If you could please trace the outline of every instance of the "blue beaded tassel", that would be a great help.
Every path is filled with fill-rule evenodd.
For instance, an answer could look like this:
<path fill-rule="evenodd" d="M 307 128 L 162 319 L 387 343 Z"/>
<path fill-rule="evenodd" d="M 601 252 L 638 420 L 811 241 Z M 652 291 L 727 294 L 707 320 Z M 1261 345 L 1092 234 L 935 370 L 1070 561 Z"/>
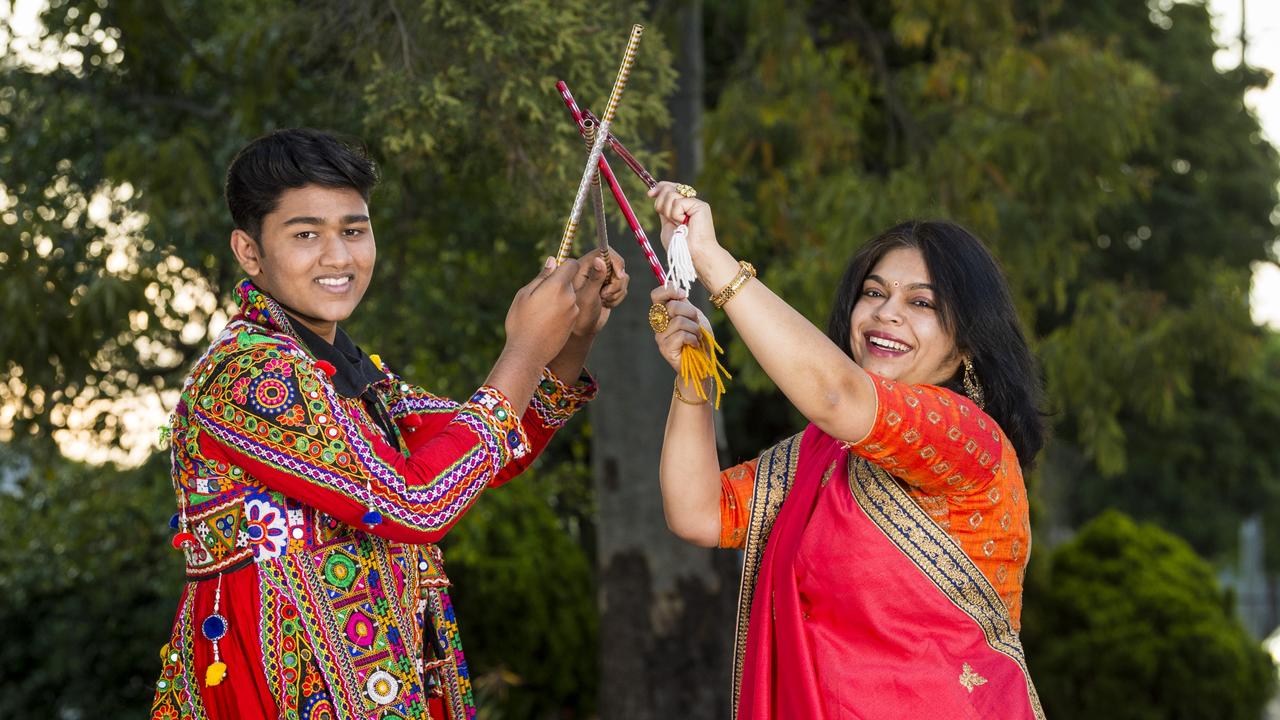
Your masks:
<path fill-rule="evenodd" d="M 213 643 L 214 661 L 206 670 L 206 686 L 216 686 L 224 680 L 227 672 L 227 665 L 220 660 L 219 640 L 227 635 L 228 625 L 226 617 L 219 613 L 222 576 L 219 574 L 217 587 L 215 591 L 215 600 L 213 613 L 206 617 L 201 624 L 202 634 Z"/>
<path fill-rule="evenodd" d="M 371 483 L 366 479 L 366 491 L 368 498 L 367 512 L 362 516 L 362 522 L 366 527 L 371 528 L 381 523 L 383 520 L 381 513 L 372 507 L 372 498 Z"/>

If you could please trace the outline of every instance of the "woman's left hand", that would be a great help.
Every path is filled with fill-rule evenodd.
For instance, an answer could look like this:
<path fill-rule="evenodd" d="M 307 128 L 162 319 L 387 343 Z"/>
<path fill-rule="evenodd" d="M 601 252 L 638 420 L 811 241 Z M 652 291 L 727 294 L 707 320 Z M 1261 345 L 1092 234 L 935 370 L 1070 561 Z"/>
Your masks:
<path fill-rule="evenodd" d="M 688 229 L 687 239 L 690 251 L 696 263 L 700 255 L 718 247 L 711 209 L 707 203 L 696 198 L 687 198 L 680 194 L 675 183 L 663 180 L 648 191 L 648 196 L 654 199 L 654 206 L 662 222 L 661 240 L 665 249 L 669 244 L 671 236 L 677 226 L 682 223 L 687 223 Z"/>

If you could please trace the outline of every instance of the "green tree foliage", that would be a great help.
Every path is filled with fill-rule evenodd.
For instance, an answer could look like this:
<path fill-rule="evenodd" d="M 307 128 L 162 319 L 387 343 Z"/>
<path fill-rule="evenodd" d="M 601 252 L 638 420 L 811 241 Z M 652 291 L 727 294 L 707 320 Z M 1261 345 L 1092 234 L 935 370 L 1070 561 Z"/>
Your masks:
<path fill-rule="evenodd" d="M 49 717 L 139 717 L 148 706 L 160 665 L 158 651 L 167 637 L 182 573 L 169 546 L 169 530 L 164 520 L 172 511 L 173 499 L 166 458 L 162 453 L 140 468 L 128 470 L 43 461 L 5 447 L 0 463 L 0 516 L 0 627 L 5 628 L 5 642 L 0 644 L 0 716 L 8 718 Z"/>
<path fill-rule="evenodd" d="M 0 406 L 30 463 L 0 495 L 0 615 L 13 636 L 0 653 L 0 716 L 68 711 L 137 714 L 146 703 L 180 580 L 163 526 L 170 510 L 163 455 L 136 470 L 88 469 L 57 459 L 48 437 L 89 408 L 104 442 L 120 434 L 119 414 L 91 409 L 91 401 L 172 388 L 224 318 L 237 270 L 225 248 L 230 225 L 220 197 L 223 171 L 237 147 L 276 126 L 317 125 L 364 138 L 385 174 L 371 205 L 382 254 L 372 291 L 350 328 L 366 348 L 432 389 L 457 396 L 477 385 L 502 342 L 499 329 L 510 296 L 556 243 L 583 154 L 551 84 L 566 78 L 582 103 L 601 109 L 634 8 L 621 0 L 408 0 L 376 3 L 219 0 L 50 0 L 42 15 L 55 66 L 35 68 L 23 54 L 0 49 Z M 1001 258 L 1045 369 L 1059 447 L 1076 448 L 1086 462 L 1066 491 L 1067 520 L 1083 521 L 1113 503 L 1177 530 L 1210 557 L 1231 549 L 1235 518 L 1247 507 L 1276 511 L 1280 460 L 1266 431 L 1280 422 L 1280 347 L 1248 322 L 1248 263 L 1270 257 L 1278 166 L 1241 97 L 1266 79 L 1249 68 L 1218 74 L 1204 3 L 998 0 L 896 0 L 707 2 L 706 169 L 698 187 L 714 203 L 723 241 L 762 269 L 769 285 L 821 324 L 845 259 L 873 233 L 907 216 L 949 216 L 975 229 Z M 515 717 L 591 712 L 595 675 L 590 509 L 581 436 L 557 444 L 532 476 L 484 497 L 451 537 L 447 552 L 468 651 L 489 711 Z M 1248 708 L 1269 682 L 1223 618 L 1211 575 L 1174 541 L 1106 517 L 1051 566 L 1054 580 L 1028 591 L 1027 624 L 1033 667 L 1052 712 L 1098 682 L 1098 659 L 1131 662 L 1111 679 L 1164 668 L 1208 698 L 1242 687 L 1222 708 Z M 795 425 L 740 343 L 729 347 L 740 380 L 725 411 L 734 456 L 748 456 Z M 661 34 L 650 27 L 616 127 L 628 139 L 664 127 L 673 71 Z M 1124 573 L 1096 582 L 1069 557 L 1081 547 L 1145 581 L 1120 594 Z M 1114 636 L 1065 624 L 1072 601 L 1090 607 Z M 1160 642 L 1188 654 L 1189 636 L 1208 650 L 1171 659 L 1147 649 Z M 622 178 L 640 208 L 637 183 Z"/>
<path fill-rule="evenodd" d="M 565 78 L 581 103 L 601 112 L 632 22 L 643 20 L 630 3 L 532 0 L 475 3 L 456 0 L 371 3 L 219 0 L 52 0 L 42 13 L 45 44 L 61 58 L 56 68 L 35 67 L 19 53 L 0 52 L 0 311 L 8 320 L 0 326 L 0 407 L 16 409 L 13 431 L 32 442 L 35 474 L 69 472 L 50 450 L 49 433 L 71 424 L 74 408 L 93 410 L 103 443 L 120 435 L 120 416 L 89 403 L 174 387 L 224 318 L 238 270 L 226 249 L 231 225 L 221 198 L 223 174 L 236 148 L 275 127 L 315 125 L 364 139 L 384 175 L 370 205 L 382 255 L 369 296 L 348 327 L 363 346 L 414 379 L 442 394 L 467 394 L 481 382 L 502 344 L 501 327 L 511 296 L 554 250 L 582 166 L 583 148 L 553 86 Z M 505 668 L 524 684 L 508 693 L 514 717 L 589 711 L 595 698 L 594 607 L 586 552 L 567 529 L 589 510 L 578 443 L 558 442 L 544 463 L 577 462 L 544 483 L 528 478 L 483 498 L 450 543 L 450 570 L 476 587 L 458 593 L 459 615 L 474 674 Z M 159 553 L 154 564 L 123 566 L 119 582 L 161 588 L 159 605 L 147 605 L 149 633 L 119 650 L 120 662 L 148 679 L 107 688 L 119 675 L 81 671 L 76 656 L 86 644 L 60 636 L 44 650 L 54 659 L 9 666 L 4 685 L 39 666 L 46 688 L 62 682 L 71 703 L 109 696 L 141 713 L 160 664 L 155 657 L 176 603 L 178 558 L 149 530 L 131 536 L 138 552 Z M 666 124 L 665 98 L 674 80 L 661 32 L 647 31 L 615 125 L 623 135 Z M 66 567 L 63 557 L 93 554 L 93 537 L 64 538 L 62 554 L 28 555 L 50 573 Z M 112 474 L 129 493 L 167 492 L 164 479 L 141 471 Z M 68 578 L 66 606 L 91 593 L 106 606 L 112 596 Z M 152 512 L 138 522 L 162 531 L 169 511 Z M 504 555 L 494 549 L 518 530 L 524 542 Z M 17 525 L 3 523 L 4 547 L 16 547 Z M 30 576 L 6 568 L 6 581 L 30 584 Z M 496 584 L 487 569 L 515 584 Z M 64 525 L 44 529 L 57 539 Z M 101 513 L 117 509 L 103 499 Z"/>
<path fill-rule="evenodd" d="M 1059 367 L 1127 390 L 1105 394 L 1123 404 L 1137 404 L 1147 389 L 1117 354 L 1127 353 L 1123 339 L 1144 321 L 1133 314 L 1114 315 L 1112 305 L 1131 302 L 1123 287 L 1080 288 L 1082 265 L 1093 250 L 1093 224 L 1103 210 L 1139 196 L 1145 177 L 1126 161 L 1151 137 L 1151 123 L 1160 99 L 1159 85 L 1148 69 L 1077 33 L 1030 33 L 1012 2 L 950 3 L 904 1 L 892 4 L 811 2 L 808 13 L 791 12 L 780 3 L 753 2 L 727 23 L 744 41 L 732 80 L 722 84 L 710 122 L 709 166 L 718 170 L 702 184 L 712 187 L 725 235 L 739 253 L 762 261 L 772 285 L 811 317 L 823 322 L 845 260 L 874 233 L 906 217 L 947 215 L 969 225 L 987 240 L 1004 264 L 1027 321 L 1044 314 L 1077 319 L 1095 335 L 1094 343 L 1109 343 L 1115 369 L 1097 368 L 1092 345 L 1068 345 L 1069 363 L 1045 362 L 1057 406 L 1090 419 L 1079 433 L 1095 458 L 1123 455 L 1113 408 L 1071 391 L 1075 377 L 1060 377 Z M 762 376 L 747 369 L 748 383 L 759 386 Z M 741 362 L 744 350 L 738 345 L 732 356 Z"/>
<path fill-rule="evenodd" d="M 223 173 L 235 150 L 264 131 L 302 123 L 362 137 L 381 164 L 384 180 L 371 205 L 383 257 L 365 309 L 353 322 L 357 335 L 402 369 L 446 391 L 470 392 L 502 345 L 498 330 L 511 295 L 535 272 L 541 255 L 552 254 L 580 171 L 582 147 L 553 88 L 556 79 L 566 79 L 584 104 L 603 107 L 633 16 L 628 3 L 525 2 L 318 3 L 242 2 L 54 0 L 44 14 L 48 42 L 73 54 L 51 72 L 35 72 L 14 53 L 0 63 L 0 155 L 7 206 L 0 248 L 1 310 L 16 320 L 0 330 L 7 374 L 21 382 L 0 389 L 2 401 L 20 408 L 17 428 L 29 433 L 61 427 L 76 396 L 113 398 L 150 383 L 173 385 L 205 343 L 209 320 L 239 273 L 225 248 L 231 224 L 221 200 Z M 674 81 L 661 33 L 650 30 L 615 124 L 621 133 L 665 124 L 663 98 Z M 114 215 L 97 218 L 88 207 L 100 191 L 115 197 Z M 118 228 L 141 213 L 146 226 Z M 115 418 L 105 416 L 103 430 L 115 429 Z"/>
<path fill-rule="evenodd" d="M 1218 589 L 1212 570 L 1184 542 L 1151 524 L 1138 525 L 1118 511 L 1108 511 L 1086 525 L 1072 541 L 1058 548 L 1029 575 L 1028 594 L 1037 598 L 1024 615 L 1023 638 L 1032 672 L 1048 717 L 1099 720 L 1172 720 L 1208 718 L 1251 720 L 1259 717 L 1275 685 L 1275 665 L 1232 616 L 1229 597 Z"/>
<path fill-rule="evenodd" d="M 715 5 L 709 132 L 703 195 L 713 199 L 724 239 L 738 255 L 757 261 L 769 285 L 822 325 L 845 261 L 871 235 L 904 218 L 945 216 L 977 230 L 1002 261 L 1043 368 L 1056 440 L 1086 460 L 1054 515 L 1078 524 L 1113 503 L 1185 533 L 1213 557 L 1233 549 L 1235 522 L 1245 508 L 1275 506 L 1276 457 L 1261 432 L 1274 424 L 1275 377 L 1260 366 L 1260 336 L 1248 313 L 1251 262 L 1270 259 L 1280 164 L 1242 100 L 1245 92 L 1268 78 L 1247 68 L 1220 74 L 1214 67 L 1210 18 L 1204 3 L 1146 3 L 899 0 L 891 3 L 755 2 Z M 781 402 L 739 342 L 730 357 L 753 394 L 743 399 L 748 419 Z M 749 455 L 779 435 L 777 427 L 729 419 L 735 455 Z"/>
<path fill-rule="evenodd" d="M 1137 200 L 1111 208 L 1098 218 L 1098 251 L 1092 254 L 1084 273 L 1143 293 L 1149 322 L 1130 341 L 1143 352 L 1134 372 L 1163 367 L 1173 358 L 1188 371 L 1166 376 L 1164 391 L 1150 397 L 1145 413 L 1134 407 L 1117 413 L 1127 461 L 1118 477 L 1105 477 L 1106 463 L 1080 477 L 1067 514 L 1074 525 L 1112 505 L 1178 532 L 1203 553 L 1220 558 L 1234 552 L 1239 516 L 1266 511 L 1268 525 L 1280 524 L 1280 455 L 1268 429 L 1280 424 L 1280 369 L 1263 345 L 1276 343 L 1276 335 L 1252 329 L 1246 302 L 1252 262 L 1268 259 L 1277 234 L 1273 219 L 1280 168 L 1276 150 L 1263 140 L 1256 119 L 1242 108 L 1245 91 L 1268 83 L 1268 74 L 1242 66 L 1220 74 L 1213 66 L 1214 43 L 1208 9 L 1199 3 L 1171 4 L 1165 9 L 1100 1 L 1067 3 L 1045 23 L 1096 37 L 1156 73 L 1164 93 L 1153 126 L 1153 138 L 1130 161 L 1148 176 L 1148 189 Z M 1046 355 L 1079 340 L 1068 325 L 1052 331 L 1044 342 Z M 1077 429 L 1088 421 L 1084 415 L 1066 418 L 1063 426 Z M 1269 556 L 1273 568 L 1280 568 L 1280 551 Z M 1084 379 L 1076 388 L 1097 394 Z"/>

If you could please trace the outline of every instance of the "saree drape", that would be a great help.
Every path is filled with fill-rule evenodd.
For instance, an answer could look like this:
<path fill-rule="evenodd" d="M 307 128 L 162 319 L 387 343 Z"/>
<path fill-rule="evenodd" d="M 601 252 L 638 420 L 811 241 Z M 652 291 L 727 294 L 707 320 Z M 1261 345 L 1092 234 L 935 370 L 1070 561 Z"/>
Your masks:
<path fill-rule="evenodd" d="M 1008 609 L 992 585 L 954 539 L 931 519 L 886 470 L 848 451 L 847 446 L 812 426 L 763 453 L 756 468 L 754 495 L 746 537 L 734 666 L 735 718 L 975 718 L 1044 718 Z"/>

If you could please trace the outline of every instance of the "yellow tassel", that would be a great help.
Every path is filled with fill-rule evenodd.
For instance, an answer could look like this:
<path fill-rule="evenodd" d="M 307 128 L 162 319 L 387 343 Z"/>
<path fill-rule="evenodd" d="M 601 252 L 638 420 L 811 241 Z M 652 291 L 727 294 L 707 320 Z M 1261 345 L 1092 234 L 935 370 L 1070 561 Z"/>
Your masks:
<path fill-rule="evenodd" d="M 703 400 L 709 400 L 707 392 L 703 387 L 703 381 L 714 378 L 714 407 L 719 410 L 721 396 L 725 391 L 725 384 L 723 378 L 728 379 L 732 377 L 719 360 L 718 354 L 723 354 L 723 349 L 715 340 L 713 335 L 707 329 L 701 328 L 702 342 L 698 345 L 685 345 L 681 351 L 680 378 L 687 384 L 692 383 L 699 398 Z"/>
<path fill-rule="evenodd" d="M 381 358 L 379 354 L 369 354 L 368 357 L 374 364 L 378 369 L 385 371 Z"/>
<path fill-rule="evenodd" d="M 225 678 L 227 671 L 227 666 L 222 661 L 212 663 L 207 669 L 206 674 L 206 686 L 215 686 L 221 683 Z"/>

